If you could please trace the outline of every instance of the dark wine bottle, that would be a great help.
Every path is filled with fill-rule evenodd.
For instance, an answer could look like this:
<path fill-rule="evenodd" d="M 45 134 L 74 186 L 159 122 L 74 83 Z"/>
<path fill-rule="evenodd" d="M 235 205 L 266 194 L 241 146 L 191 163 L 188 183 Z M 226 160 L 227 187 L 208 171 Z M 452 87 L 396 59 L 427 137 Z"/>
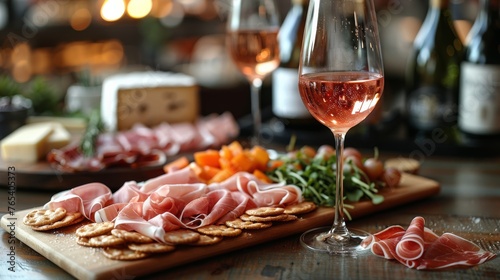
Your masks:
<path fill-rule="evenodd" d="M 499 0 L 480 0 L 480 11 L 466 40 L 466 50 L 461 70 L 461 75 L 459 113 L 458 125 L 461 132 L 470 140 L 479 144 L 484 141 L 497 143 L 500 138 L 500 9 Z"/>
<path fill-rule="evenodd" d="M 464 47 L 457 35 L 453 22 L 448 0 L 430 0 L 427 15 L 414 41 L 413 51 L 409 58 L 406 82 L 406 112 L 408 132 L 411 138 L 427 138 L 438 143 L 451 142 L 456 141 L 456 127 L 458 115 L 458 104 L 460 73 L 460 65 L 463 59 Z"/>
<path fill-rule="evenodd" d="M 303 39 L 303 35 L 309 0 L 292 0 L 292 5 L 282 25 L 278 36 L 280 47 L 280 66 L 273 72 L 272 83 L 272 111 L 274 116 L 284 125 L 284 129 L 291 130 L 304 130 L 320 127 L 320 125 L 311 115 L 304 105 L 300 96 L 298 86 L 298 72 L 299 58 Z"/>

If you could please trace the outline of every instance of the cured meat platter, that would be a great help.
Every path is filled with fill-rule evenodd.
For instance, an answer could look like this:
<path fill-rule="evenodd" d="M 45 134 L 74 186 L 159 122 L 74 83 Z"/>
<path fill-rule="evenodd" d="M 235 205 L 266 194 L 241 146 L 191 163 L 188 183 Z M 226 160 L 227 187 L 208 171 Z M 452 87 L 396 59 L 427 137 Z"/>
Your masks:
<path fill-rule="evenodd" d="M 175 251 L 136 261 L 119 261 L 106 258 L 98 249 L 80 246 L 76 242 L 75 230 L 79 225 L 72 226 L 47 232 L 37 232 L 22 223 L 23 217 L 33 209 L 20 210 L 14 216 L 6 215 L 1 218 L 1 226 L 8 231 L 9 222 L 16 218 L 16 237 L 21 241 L 78 279 L 111 279 L 117 271 L 126 275 L 142 276 L 206 258 L 292 235 L 300 233 L 317 226 L 330 225 L 333 220 L 333 209 L 321 207 L 310 213 L 303 215 L 296 221 L 279 224 L 275 224 L 269 228 L 257 230 L 245 230 L 239 237 L 226 238 L 218 244 L 201 247 L 190 246 L 178 247 Z M 381 192 L 385 199 L 381 204 L 375 205 L 368 201 L 353 203 L 354 208 L 348 210 L 353 219 L 422 199 L 437 194 L 440 189 L 440 184 L 433 180 L 419 176 L 404 173 L 398 188 Z"/>

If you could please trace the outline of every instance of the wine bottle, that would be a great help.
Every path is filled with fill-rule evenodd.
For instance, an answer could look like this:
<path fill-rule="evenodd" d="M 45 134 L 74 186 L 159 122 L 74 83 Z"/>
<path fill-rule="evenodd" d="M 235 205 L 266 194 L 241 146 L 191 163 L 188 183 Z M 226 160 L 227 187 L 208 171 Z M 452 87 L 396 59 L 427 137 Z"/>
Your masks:
<path fill-rule="evenodd" d="M 452 16 L 449 6 L 449 0 L 430 0 L 427 14 L 413 44 L 413 51 L 409 58 L 408 68 L 406 80 L 406 112 L 408 132 L 411 138 L 427 138 L 437 143 L 457 141 L 455 134 L 458 115 L 458 103 L 460 72 L 460 64 L 463 58 L 464 47 L 457 34 L 453 24 Z"/>
<path fill-rule="evenodd" d="M 278 36 L 280 47 L 280 66 L 273 72 L 272 83 L 272 111 L 274 116 L 284 125 L 284 129 L 291 130 L 299 130 L 315 128 L 321 126 L 311 115 L 304 105 L 300 96 L 298 86 L 298 72 L 299 58 L 302 44 L 303 34 L 309 0 L 292 0 L 292 5 L 282 25 Z"/>
<path fill-rule="evenodd" d="M 478 143 L 490 140 L 500 139 L 500 9 L 499 0 L 481 0 L 480 5 L 480 11 L 466 40 L 466 48 L 464 60 L 461 66 L 462 73 L 461 77 L 458 127 L 468 139 Z"/>

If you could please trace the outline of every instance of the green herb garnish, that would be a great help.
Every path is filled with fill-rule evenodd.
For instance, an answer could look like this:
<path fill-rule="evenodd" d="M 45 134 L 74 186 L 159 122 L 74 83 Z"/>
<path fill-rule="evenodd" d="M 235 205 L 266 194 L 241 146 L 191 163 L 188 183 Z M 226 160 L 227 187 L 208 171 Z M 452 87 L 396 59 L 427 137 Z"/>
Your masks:
<path fill-rule="evenodd" d="M 336 156 L 332 155 L 328 157 L 312 157 L 301 150 L 296 151 L 295 156 L 281 155 L 277 160 L 281 161 L 281 165 L 271 170 L 267 170 L 267 176 L 276 182 L 283 182 L 298 186 L 302 189 L 304 199 L 312 201 L 320 206 L 324 206 L 331 207 L 335 206 L 336 170 Z M 378 194 L 377 183 L 370 181 L 366 173 L 358 167 L 351 161 L 348 160 L 344 162 L 344 199 L 353 202 L 357 202 L 363 199 L 369 199 L 375 204 L 383 203 L 384 197 Z M 345 204 L 346 209 L 352 206 Z M 345 208 L 343 212 L 347 212 Z"/>
<path fill-rule="evenodd" d="M 86 130 L 81 140 L 80 145 L 80 149 L 82 153 L 85 157 L 91 157 L 95 155 L 96 151 L 96 144 L 98 136 L 104 131 L 104 125 L 101 119 L 99 111 L 93 111 L 90 116 L 87 126 Z"/>

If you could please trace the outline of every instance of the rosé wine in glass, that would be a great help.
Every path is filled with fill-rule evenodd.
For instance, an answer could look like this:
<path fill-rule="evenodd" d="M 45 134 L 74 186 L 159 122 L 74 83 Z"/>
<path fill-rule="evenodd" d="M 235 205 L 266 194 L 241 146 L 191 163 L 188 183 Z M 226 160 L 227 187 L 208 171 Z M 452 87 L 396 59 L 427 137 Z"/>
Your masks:
<path fill-rule="evenodd" d="M 333 72 L 331 73 L 326 73 L 308 74 L 300 77 L 299 82 L 299 88 L 302 99 L 306 107 L 315 118 L 327 127 L 333 128 L 337 131 L 346 131 L 362 121 L 371 113 L 381 96 L 384 86 L 384 78 L 379 74 L 363 72 Z"/>
<path fill-rule="evenodd" d="M 278 29 L 271 29 L 269 30 L 255 30 L 233 31 L 229 33 L 227 39 L 231 57 L 239 70 L 247 77 L 251 80 L 258 78 L 261 79 L 265 78 L 268 74 L 275 70 L 279 64 L 279 48 L 277 36 L 278 34 Z"/>

